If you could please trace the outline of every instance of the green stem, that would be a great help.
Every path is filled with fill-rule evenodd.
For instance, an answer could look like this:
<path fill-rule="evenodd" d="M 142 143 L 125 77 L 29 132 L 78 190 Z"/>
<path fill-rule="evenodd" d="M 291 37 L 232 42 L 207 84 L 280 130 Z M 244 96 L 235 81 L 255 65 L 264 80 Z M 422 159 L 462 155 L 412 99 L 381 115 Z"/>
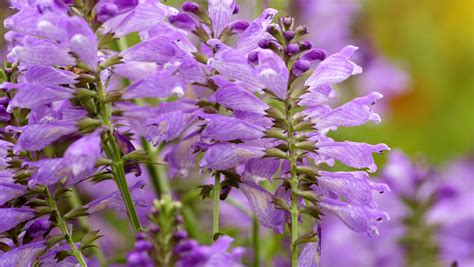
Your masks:
<path fill-rule="evenodd" d="M 121 152 L 113 133 L 113 126 L 110 120 L 111 114 L 111 104 L 105 102 L 105 94 L 102 83 L 100 79 L 100 75 L 99 72 L 96 76 L 99 106 L 98 106 L 104 125 L 108 127 L 108 131 L 102 135 L 102 145 L 106 153 L 107 157 L 114 162 L 111 166 L 114 179 L 120 192 L 128 212 L 127 213 L 132 224 L 136 231 L 141 231 L 142 227 L 126 180 L 125 174 L 124 163 L 121 157 Z"/>
<path fill-rule="evenodd" d="M 294 130 L 291 116 L 292 112 L 291 110 L 292 106 L 289 100 L 287 100 L 285 104 L 286 104 L 286 118 L 288 125 L 288 142 L 289 156 L 291 172 L 291 178 L 290 182 L 292 195 L 291 198 L 291 237 L 292 241 L 291 248 L 291 257 L 292 267 L 297 267 L 298 261 L 298 246 L 295 245 L 295 242 L 298 238 L 298 219 L 299 213 L 298 209 L 297 196 L 298 181 L 296 159 L 296 152 L 294 136 Z M 287 99 L 290 99 L 289 94 Z"/>
<path fill-rule="evenodd" d="M 69 245 L 72 253 L 81 267 L 85 267 L 88 265 L 87 264 L 82 254 L 77 248 L 70 232 L 65 221 L 64 220 L 56 204 L 56 202 L 51 195 L 48 189 L 46 187 L 45 191 L 48 203 L 50 207 L 53 211 L 54 216 L 58 226 L 64 235 L 65 239 Z"/>
<path fill-rule="evenodd" d="M 220 173 L 216 172 L 215 176 L 214 187 L 214 191 L 213 198 L 214 202 L 213 211 L 213 236 L 215 237 L 216 235 L 219 231 L 219 213 L 220 193 L 220 189 L 221 191 L 220 184 Z"/>
<path fill-rule="evenodd" d="M 142 146 L 144 150 L 149 156 L 149 162 L 145 163 L 147 169 L 156 194 L 159 200 L 163 195 L 170 194 L 170 187 L 166 175 L 160 168 L 162 166 L 158 166 L 153 163 L 157 156 L 157 151 L 147 142 L 145 138 L 141 138 Z"/>
<path fill-rule="evenodd" d="M 92 250 L 97 259 L 99 260 L 100 266 L 104 267 L 107 266 L 107 260 L 97 241 L 92 244 L 96 246 L 97 247 L 93 247 Z M 80 207 L 83 205 L 78 193 L 77 192 L 74 188 L 71 188 L 69 193 L 69 197 L 68 199 L 70 203 L 70 204 L 73 208 Z M 90 224 L 88 218 L 84 216 L 82 216 L 78 218 L 79 223 L 84 230 L 89 231 L 91 230 Z"/>
<path fill-rule="evenodd" d="M 253 266 L 256 267 L 260 266 L 260 247 L 259 228 L 259 223 L 257 218 L 255 217 L 257 216 L 252 216 L 252 242 L 254 253 L 254 257 Z"/>

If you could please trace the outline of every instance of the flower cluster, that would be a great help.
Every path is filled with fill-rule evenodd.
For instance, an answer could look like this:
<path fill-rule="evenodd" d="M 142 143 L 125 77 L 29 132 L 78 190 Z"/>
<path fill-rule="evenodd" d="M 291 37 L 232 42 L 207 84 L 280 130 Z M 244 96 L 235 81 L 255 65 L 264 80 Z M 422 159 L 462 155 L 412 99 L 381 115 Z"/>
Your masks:
<path fill-rule="evenodd" d="M 322 171 L 322 164 L 333 165 L 336 160 L 352 168 L 367 168 L 370 173 L 377 169 L 371 154 L 389 149 L 385 144 L 372 145 L 348 141 L 337 142 L 325 134 L 340 127 L 359 126 L 369 121 L 380 122 L 380 117 L 371 111 L 371 107 L 382 95 L 375 92 L 335 108 L 329 106 L 326 101 L 336 95 L 331 85 L 344 81 L 352 75 L 361 73 L 362 69 L 350 60 L 357 47 L 348 46 L 328 58 L 323 50 L 313 48 L 310 42 L 302 40 L 307 33 L 306 27 L 296 27 L 292 18 L 283 16 L 276 25 L 272 22 L 277 10 L 267 9 L 253 22 L 231 21 L 231 16 L 237 9 L 234 1 L 210 1 L 207 10 L 195 3 L 188 2 L 183 5 L 183 11 L 170 20 L 172 24 L 194 34 L 201 42 L 200 50 L 193 52 L 195 58 L 204 63 L 201 68 L 206 70 L 200 81 L 196 80 L 192 85 L 199 109 L 191 109 L 181 112 L 180 116 L 188 115 L 194 118 L 181 141 L 165 158 L 178 169 L 173 173 L 186 173 L 185 168 L 196 159 L 196 150 L 204 153 L 199 165 L 201 169 L 211 171 L 216 178 L 216 184 L 205 186 L 205 193 L 214 190 L 214 197 L 225 198 L 232 188 L 238 188 L 246 195 L 261 224 L 274 230 L 278 233 L 283 233 L 287 222 L 291 224 L 294 249 L 298 243 L 297 223 L 300 214 L 308 214 L 319 219 L 321 213 L 334 213 L 353 230 L 377 235 L 376 223 L 388 219 L 388 214 L 378 210 L 371 196 L 372 191 L 383 192 L 388 190 L 387 185 L 370 182 L 366 171 L 336 172 Z M 283 182 L 273 193 L 258 185 L 259 181 L 272 179 L 279 176 Z M 136 53 L 144 47 L 140 44 L 129 49 Z"/>
<path fill-rule="evenodd" d="M 232 266 L 241 266 L 240 259 L 243 253 L 242 249 L 236 248 L 229 252 L 226 252 L 233 240 L 228 236 L 223 236 L 218 238 L 215 243 L 210 246 L 205 246 L 199 245 L 197 241 L 188 238 L 187 232 L 177 228 L 182 223 L 181 210 L 181 202 L 171 201 L 168 196 L 164 196 L 160 201 L 156 200 L 149 216 L 150 225 L 149 230 L 145 232 L 141 232 L 136 235 L 136 241 L 134 251 L 128 254 L 127 259 L 129 266 L 218 266 L 226 264 Z"/>
<path fill-rule="evenodd" d="M 329 134 L 338 128 L 358 126 L 371 121 L 379 124 L 380 118 L 371 108 L 382 95 L 374 92 L 336 107 L 329 104 L 337 96 L 333 86 L 363 71 L 351 59 L 357 48 L 350 45 L 331 55 L 304 39 L 308 32 L 306 26 L 296 26 L 292 17 L 275 18 L 277 10 L 267 9 L 254 21 L 231 20 L 240 11 L 234 0 L 209 0 L 206 8 L 194 2 L 185 2 L 180 11 L 154 0 L 132 1 L 12 1 L 12 5 L 18 12 L 5 20 L 9 45 L 8 63 L 2 74 L 0 113 L 1 132 L 0 149 L 0 213 L 5 219 L 0 225 L 0 237 L 6 239 L 6 252 L 0 255 L 0 264 L 17 258 L 24 265 L 49 263 L 53 260 L 86 266 L 90 257 L 106 264 L 100 249 L 92 249 L 100 233 L 90 230 L 86 216 L 108 208 L 126 213 L 132 226 L 138 234 L 135 250 L 126 257 L 131 266 L 169 265 L 190 266 L 240 265 L 241 249 L 228 250 L 232 239 L 219 231 L 219 204 L 234 190 L 242 191 L 260 224 L 282 235 L 288 224 L 291 234 L 292 266 L 315 266 L 321 250 L 321 214 L 335 214 L 353 231 L 378 235 L 377 224 L 389 216 L 378 208 L 371 193 L 389 191 L 387 184 L 370 182 L 368 174 L 377 170 L 372 154 L 389 150 L 387 145 L 334 140 Z M 179 204 L 170 200 L 171 190 L 156 169 L 163 162 L 167 163 L 169 176 L 187 176 L 195 166 L 204 174 L 212 174 L 215 183 L 201 186 L 203 197 L 214 195 L 213 229 L 214 245 L 202 246 L 187 238 L 176 226 Z M 159 198 L 149 219 L 150 229 L 143 229 L 136 207 L 147 205 L 139 196 L 145 184 L 141 181 L 130 187 L 126 175 L 142 174 L 140 163 L 144 163 Z M 118 190 L 83 205 L 76 189 L 79 183 L 99 186 L 105 180 L 113 180 Z M 313 226 L 308 233 L 303 234 L 299 222 L 303 220 L 308 215 Z M 333 172 L 327 170 L 337 161 L 354 170 Z M 140 41 L 128 47 L 127 36 L 138 33 Z M 305 247 L 298 254 L 298 246 L 305 243 Z"/>
<path fill-rule="evenodd" d="M 322 257 L 321 263 L 330 266 L 363 266 L 367 265 L 386 266 L 457 266 L 469 265 L 473 263 L 474 257 L 471 248 L 473 243 L 472 232 L 472 222 L 474 215 L 469 207 L 465 207 L 466 203 L 472 202 L 472 195 L 465 189 L 472 183 L 469 178 L 472 171 L 472 159 L 462 159 L 448 164 L 441 169 L 436 169 L 426 164 L 426 160 L 419 158 L 412 162 L 402 151 L 395 150 L 389 154 L 388 161 L 381 173 L 380 178 L 391 186 L 392 191 L 379 201 L 381 208 L 390 208 L 392 220 L 381 227 L 384 233 L 378 240 L 372 240 L 354 235 L 341 225 L 329 220 L 325 225 L 323 235 L 327 237 L 325 241 L 326 249 Z M 453 209 L 457 209 L 457 214 L 453 215 Z M 351 253 L 355 249 L 359 254 Z M 341 251 L 347 252 L 341 257 Z"/>

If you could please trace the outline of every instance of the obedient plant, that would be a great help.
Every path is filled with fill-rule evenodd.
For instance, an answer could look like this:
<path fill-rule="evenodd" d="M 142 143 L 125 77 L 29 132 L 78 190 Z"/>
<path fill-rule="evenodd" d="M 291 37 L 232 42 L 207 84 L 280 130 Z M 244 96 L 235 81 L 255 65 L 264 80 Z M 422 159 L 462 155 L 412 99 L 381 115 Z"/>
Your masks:
<path fill-rule="evenodd" d="M 390 149 L 384 144 L 373 145 L 349 141 L 336 141 L 328 135 L 339 127 L 359 126 L 370 121 L 379 123 L 381 118 L 370 109 L 382 95 L 375 92 L 332 108 L 336 94 L 333 86 L 363 71 L 350 59 L 358 47 L 348 45 L 330 56 L 304 39 L 308 32 L 306 26 L 296 26 L 292 17 L 276 18 L 277 10 L 267 9 L 254 21 L 232 20 L 239 9 L 234 0 L 210 0 L 206 6 L 186 1 L 180 11 L 154 0 L 132 1 L 12 1 L 11 6 L 18 12 L 4 21 L 9 49 L 8 60 L 2 72 L 0 121 L 2 125 L 0 148 L 0 213 L 4 219 L 0 225 L 1 244 L 0 264 L 8 267 L 12 261 L 23 265 L 60 263 L 85 266 L 97 259 L 104 265 L 108 264 L 96 242 L 100 234 L 90 228 L 87 216 L 108 208 L 127 213 L 131 225 L 137 233 L 135 248 L 126 259 L 131 266 L 213 266 L 225 264 L 240 266 L 241 249 L 228 250 L 232 239 L 219 231 L 219 205 L 235 189 L 244 194 L 259 223 L 279 234 L 289 232 L 292 266 L 317 266 L 321 251 L 321 215 L 335 214 L 352 230 L 378 236 L 376 224 L 389 218 L 386 212 L 379 210 L 372 196 L 373 191 L 381 193 L 389 190 L 387 185 L 370 181 L 367 174 L 378 169 L 371 154 Z M 200 186 L 203 197 L 212 195 L 214 203 L 213 230 L 214 244 L 205 246 L 188 239 L 177 225 L 181 204 L 171 200 L 173 191 L 156 166 L 166 163 L 170 176 L 187 176 L 196 165 L 204 175 L 211 174 L 215 183 Z M 141 175 L 140 163 L 144 163 L 158 197 L 148 218 L 148 226 L 143 227 L 136 206 L 147 206 L 140 196 L 143 181 L 130 186 L 126 174 Z M 119 190 L 83 204 L 76 188 L 78 184 L 92 183 L 99 187 L 104 180 L 113 180 Z M 336 161 L 356 170 L 332 172 L 328 170 Z M 129 47 L 126 36 L 138 36 L 140 41 Z M 253 265 L 260 265 L 257 256 Z"/>
<path fill-rule="evenodd" d="M 335 108 L 328 106 L 327 101 L 336 95 L 331 85 L 344 81 L 352 75 L 360 73 L 362 69 L 350 60 L 357 47 L 347 46 L 337 53 L 327 57 L 323 50 L 312 48 L 310 42 L 302 40 L 307 32 L 306 26 L 295 27 L 293 18 L 281 17 L 276 25 L 272 22 L 277 10 L 267 9 L 253 22 L 230 22 L 231 15 L 236 9 L 234 1 L 209 1 L 208 12 L 198 4 L 188 2 L 183 5 L 183 14 L 179 14 L 172 20 L 176 26 L 183 26 L 177 22 L 192 21 L 192 25 L 185 25 L 202 42 L 201 51 L 193 54 L 208 68 L 207 77 L 204 84 L 198 83 L 194 85 L 206 88 L 208 92 L 199 92 L 197 105 L 201 108 L 192 114 L 198 117 L 197 127 L 185 140 L 194 139 L 187 146 L 204 153 L 199 163 L 201 169 L 210 171 L 215 178 L 215 184 L 204 186 L 202 193 L 206 196 L 213 189 L 215 210 L 219 205 L 219 197 L 223 200 L 232 188 L 237 188 L 244 193 L 261 224 L 279 233 L 283 233 L 288 222 L 292 238 L 292 264 L 296 267 L 299 258 L 302 266 L 310 262 L 316 264 L 320 241 L 317 230 L 304 235 L 299 233 L 298 226 L 301 215 L 306 214 L 315 218 L 315 229 L 319 229 L 320 213 L 334 213 L 349 227 L 355 231 L 378 235 L 376 224 L 389 218 L 386 213 L 378 210 L 372 198 L 372 191 L 385 192 L 389 186 L 370 182 L 366 171 L 338 172 L 323 171 L 321 165 L 325 163 L 331 165 L 337 160 L 352 168 L 367 168 L 369 172 L 374 172 L 376 167 L 371 154 L 389 149 L 385 144 L 372 145 L 348 141 L 338 142 L 327 136 L 327 133 L 343 126 L 357 126 L 370 121 L 380 122 L 380 117 L 371 111 L 371 107 L 382 95 L 375 92 Z M 273 193 L 258 185 L 261 180 L 271 180 L 276 175 L 282 182 Z M 214 213 L 214 233 L 218 235 L 218 216 Z M 298 245 L 310 241 L 309 242 L 298 257 Z M 183 156 L 184 161 L 192 156 Z"/>
<path fill-rule="evenodd" d="M 380 173 L 380 179 L 390 185 L 392 191 L 379 201 L 380 208 L 390 208 L 391 221 L 383 225 L 381 229 L 385 233 L 376 240 L 370 239 L 355 235 L 347 230 L 341 225 L 334 221 L 326 221 L 324 225 L 325 247 L 327 248 L 321 259 L 321 264 L 325 266 L 380 266 L 384 267 L 407 266 L 468 266 L 474 262 L 474 255 L 471 249 L 473 241 L 471 224 L 474 218 L 472 210 L 468 208 L 462 208 L 465 203 L 471 203 L 467 199 L 472 197 L 465 186 L 471 183 L 468 178 L 472 170 L 472 159 L 460 159 L 439 168 L 428 165 L 426 160 L 418 156 L 414 162 L 401 151 L 395 150 L 389 154 L 387 163 Z M 453 217 L 453 207 L 460 207 L 459 213 Z M 355 250 L 359 252 L 356 254 L 350 253 Z"/>

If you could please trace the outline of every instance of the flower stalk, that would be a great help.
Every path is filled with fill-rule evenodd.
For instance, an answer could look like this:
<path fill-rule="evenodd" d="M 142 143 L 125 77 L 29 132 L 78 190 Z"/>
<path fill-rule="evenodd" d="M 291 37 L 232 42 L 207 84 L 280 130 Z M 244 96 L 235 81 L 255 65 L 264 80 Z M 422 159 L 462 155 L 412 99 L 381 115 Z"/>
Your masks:
<path fill-rule="evenodd" d="M 97 258 L 100 264 L 100 266 L 107 266 L 107 260 L 100 246 L 97 241 L 94 241 L 92 250 L 94 254 Z M 81 200 L 77 191 L 73 188 L 70 189 L 68 200 L 73 209 L 74 208 L 75 208 L 83 206 L 83 204 Z M 86 217 L 80 216 L 82 217 L 78 217 L 79 224 L 80 224 L 82 228 L 88 232 L 91 230 L 90 224 L 88 218 Z"/>
<path fill-rule="evenodd" d="M 286 119 L 288 126 L 287 130 L 288 138 L 288 147 L 290 166 L 291 178 L 290 182 L 291 188 L 291 236 L 292 243 L 291 248 L 291 257 L 292 267 L 296 267 L 298 263 L 298 246 L 294 244 L 298 237 L 298 219 L 299 213 L 298 208 L 297 197 L 298 181 L 296 159 L 296 150 L 294 136 L 294 128 L 292 118 L 292 106 L 291 99 L 289 91 L 290 88 L 288 88 L 288 94 L 286 102 L 285 100 L 286 112 Z"/>
<path fill-rule="evenodd" d="M 105 126 L 109 129 L 102 135 L 102 144 L 108 158 L 113 161 L 111 167 L 113 176 L 127 209 L 127 214 L 134 228 L 137 232 L 142 230 L 142 227 L 126 180 L 125 174 L 124 163 L 121 157 L 121 152 L 113 133 L 113 126 L 110 121 L 111 113 L 111 104 L 105 101 L 106 96 L 103 87 L 99 73 L 96 77 L 98 96 L 98 108 Z"/>
<path fill-rule="evenodd" d="M 219 211 L 220 193 L 221 189 L 220 184 L 220 173 L 216 171 L 215 175 L 214 186 L 214 191 L 213 198 L 214 202 L 213 211 L 213 237 L 216 238 L 216 236 L 219 232 Z"/>
<path fill-rule="evenodd" d="M 65 239 L 69 245 L 72 253 L 81 267 L 85 267 L 88 265 L 87 264 L 81 252 L 77 248 L 70 232 L 67 226 L 66 222 L 62 216 L 56 204 L 55 200 L 51 195 L 48 188 L 46 187 L 44 192 L 45 192 L 47 198 L 47 202 L 49 206 L 53 211 L 53 216 L 54 216 L 58 226 L 63 234 Z"/>

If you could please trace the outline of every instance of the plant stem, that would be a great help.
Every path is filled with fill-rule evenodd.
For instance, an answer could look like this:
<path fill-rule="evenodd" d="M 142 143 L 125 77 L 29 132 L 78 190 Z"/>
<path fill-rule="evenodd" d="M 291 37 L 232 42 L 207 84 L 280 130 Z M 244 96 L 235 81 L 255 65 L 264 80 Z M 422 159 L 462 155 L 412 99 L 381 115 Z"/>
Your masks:
<path fill-rule="evenodd" d="M 259 228 L 259 224 L 258 220 L 255 215 L 253 216 L 252 217 L 252 242 L 254 253 L 254 257 L 253 266 L 255 267 L 259 267 L 260 265 L 260 247 Z"/>
<path fill-rule="evenodd" d="M 99 244 L 95 241 L 93 245 L 97 246 L 92 248 L 92 250 L 94 254 L 97 258 L 100 263 L 100 266 L 104 266 L 103 267 L 107 266 L 107 260 Z M 79 207 L 83 205 L 78 193 L 77 192 L 74 188 L 71 188 L 69 193 L 69 197 L 68 199 L 70 203 L 70 205 L 74 208 Z M 78 218 L 79 223 L 83 229 L 84 228 L 87 232 L 91 230 L 90 224 L 88 218 L 84 216 L 82 216 Z"/>
<path fill-rule="evenodd" d="M 288 95 L 287 99 L 289 100 L 285 101 L 286 109 L 286 118 L 288 125 L 288 142 L 289 156 L 291 172 L 291 178 L 290 182 L 292 195 L 291 198 L 291 237 L 292 241 L 291 248 L 291 257 L 292 267 L 297 267 L 298 261 L 298 248 L 295 244 L 295 242 L 298 238 L 298 219 L 299 213 L 298 209 L 297 196 L 298 181 L 296 159 L 296 152 L 294 136 L 294 131 L 292 119 L 292 105 L 290 102 L 290 96 Z"/>
<path fill-rule="evenodd" d="M 215 176 L 214 187 L 213 200 L 214 198 L 213 215 L 213 238 L 219 231 L 219 213 L 220 193 L 220 173 L 216 172 Z"/>
<path fill-rule="evenodd" d="M 98 106 L 104 125 L 108 127 L 108 130 L 102 136 L 102 145 L 106 153 L 107 157 L 114 162 L 111 166 L 114 179 L 120 192 L 128 212 L 127 213 L 130 220 L 136 231 L 141 231 L 142 227 L 127 183 L 125 175 L 124 163 L 121 157 L 121 152 L 113 133 L 113 126 L 110 120 L 111 114 L 111 104 L 105 102 L 105 94 L 100 77 L 100 72 L 96 76 L 98 96 Z"/>
<path fill-rule="evenodd" d="M 74 242 L 74 241 L 65 221 L 60 213 L 55 201 L 51 195 L 47 187 L 46 187 L 45 191 L 48 203 L 48 204 L 53 211 L 54 216 L 58 226 L 64 235 L 65 239 L 69 245 L 72 253 L 81 267 L 85 267 L 88 265 L 87 264 L 82 254 L 77 248 Z"/>
<path fill-rule="evenodd" d="M 152 162 L 157 158 L 157 152 L 149 143 L 145 138 L 141 138 L 142 146 L 144 150 L 149 156 L 149 162 L 145 163 L 147 169 L 156 194 L 159 200 L 163 195 L 170 194 L 170 187 L 165 173 L 159 169 L 161 168 Z"/>

